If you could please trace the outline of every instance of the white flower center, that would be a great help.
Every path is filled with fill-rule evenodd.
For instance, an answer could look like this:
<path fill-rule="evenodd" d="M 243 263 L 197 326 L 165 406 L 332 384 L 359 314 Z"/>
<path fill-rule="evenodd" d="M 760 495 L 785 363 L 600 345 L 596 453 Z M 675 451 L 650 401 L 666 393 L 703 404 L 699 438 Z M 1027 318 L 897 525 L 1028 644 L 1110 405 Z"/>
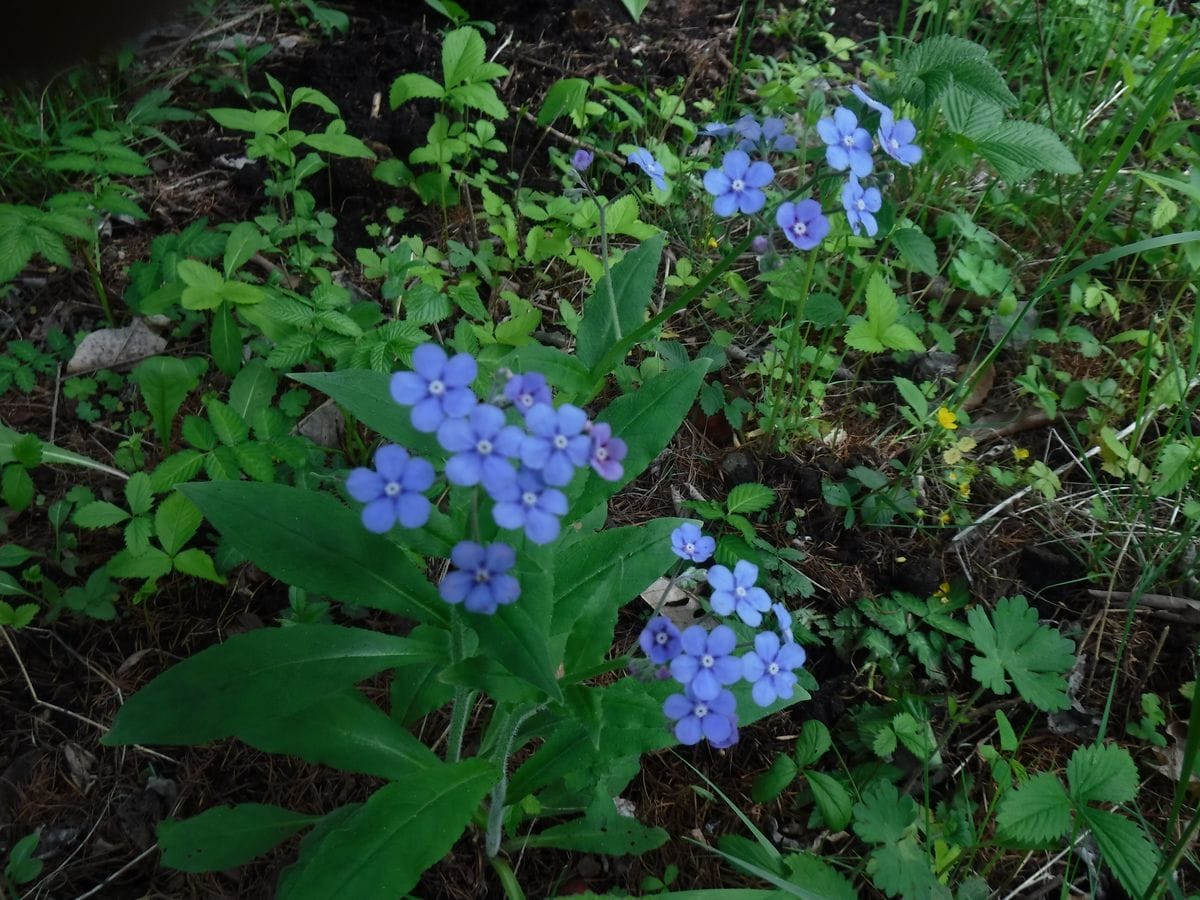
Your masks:
<path fill-rule="evenodd" d="M 739 178 L 736 178 L 731 180 L 731 190 L 734 192 L 742 192 L 746 186 L 743 180 Z"/>
<path fill-rule="evenodd" d="M 400 484 L 398 482 L 390 481 L 385 484 L 384 489 L 384 494 L 388 497 L 395 497 L 399 495 L 402 489 Z"/>
<path fill-rule="evenodd" d="M 493 451 L 493 445 L 488 439 L 482 439 L 477 442 L 476 449 L 479 454 L 485 456 L 490 455 Z"/>
<path fill-rule="evenodd" d="M 519 396 L 519 401 L 521 405 L 527 408 L 533 407 L 534 399 L 531 393 L 524 393 Z"/>
<path fill-rule="evenodd" d="M 598 461 L 603 462 L 607 460 L 608 456 L 608 450 L 602 446 L 595 449 L 595 457 Z"/>
<path fill-rule="evenodd" d="M 695 552 L 695 543 L 688 541 L 690 542 L 685 542 L 684 547 L 685 553 L 690 556 Z"/>
<path fill-rule="evenodd" d="M 430 395 L 434 397 L 441 397 L 446 391 L 446 387 L 443 381 L 439 379 L 435 379 L 429 382 L 428 389 Z"/>
<path fill-rule="evenodd" d="M 535 507 L 538 501 L 538 495 L 531 491 L 523 492 L 522 499 L 522 503 L 528 507 Z"/>
<path fill-rule="evenodd" d="M 780 667 L 777 662 L 771 662 L 767 668 L 767 673 L 773 676 L 778 675 L 780 671 Z"/>
<path fill-rule="evenodd" d="M 474 574 L 474 579 L 477 584 L 484 584 L 490 581 L 490 572 L 485 568 L 477 568 Z"/>
<path fill-rule="evenodd" d="M 712 668 L 715 663 L 715 658 L 710 654 L 704 654 L 700 661 L 702 666 L 706 668 Z"/>
<path fill-rule="evenodd" d="M 701 702 L 696 704 L 693 710 L 693 715 L 698 718 L 702 718 L 708 714 L 708 708 L 706 704 Z"/>
<path fill-rule="evenodd" d="M 795 235 L 799 237 L 804 237 L 807 232 L 807 226 L 802 222 L 795 222 L 792 227 L 792 230 Z"/>
<path fill-rule="evenodd" d="M 900 142 L 895 138 L 891 138 L 888 143 L 892 150 L 898 150 L 900 146 Z"/>
<path fill-rule="evenodd" d="M 747 594 L 747 589 L 743 586 L 740 585 L 735 588 L 734 592 L 736 596 L 740 599 L 745 598 Z"/>
<path fill-rule="evenodd" d="M 670 637 L 668 633 L 664 631 L 659 631 L 655 636 L 655 642 L 660 645 L 664 645 L 669 642 Z"/>
<path fill-rule="evenodd" d="M 559 450 L 565 450 L 568 446 L 568 440 L 566 436 L 560 434 L 554 437 L 553 442 L 554 447 Z"/>
<path fill-rule="evenodd" d="M 852 134 L 848 134 L 843 137 L 843 143 L 845 147 L 850 148 L 854 147 L 854 138 Z"/>
<path fill-rule="evenodd" d="M 855 203 L 855 207 L 860 211 L 865 211 L 865 200 L 860 198 Z"/>

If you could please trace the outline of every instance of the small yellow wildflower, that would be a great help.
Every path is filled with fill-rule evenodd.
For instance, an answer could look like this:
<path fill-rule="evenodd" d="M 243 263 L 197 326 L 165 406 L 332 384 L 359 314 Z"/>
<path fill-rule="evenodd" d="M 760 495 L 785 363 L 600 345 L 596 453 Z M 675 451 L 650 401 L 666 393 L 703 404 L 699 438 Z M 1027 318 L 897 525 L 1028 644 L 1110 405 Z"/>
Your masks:
<path fill-rule="evenodd" d="M 941 599 L 944 601 L 948 598 L 951 588 L 950 582 L 942 582 L 934 593 L 933 597 Z"/>
<path fill-rule="evenodd" d="M 708 247 L 711 249 L 717 249 L 719 246 L 718 242 L 715 237 L 710 236 L 708 239 Z"/>
<path fill-rule="evenodd" d="M 957 414 L 944 406 L 940 406 L 935 415 L 940 426 L 945 429 L 951 431 L 956 430 L 958 426 Z"/>
<path fill-rule="evenodd" d="M 938 520 L 940 525 L 948 525 L 951 519 L 951 515 L 948 510 L 943 512 L 939 515 Z"/>
<path fill-rule="evenodd" d="M 1030 455 L 1030 450 L 1020 447 L 1013 447 L 1012 451 L 1014 458 L 1018 461 L 1022 461 L 1028 459 Z"/>
<path fill-rule="evenodd" d="M 959 485 L 959 493 L 961 497 L 965 499 L 970 497 L 970 483 L 963 483 Z"/>

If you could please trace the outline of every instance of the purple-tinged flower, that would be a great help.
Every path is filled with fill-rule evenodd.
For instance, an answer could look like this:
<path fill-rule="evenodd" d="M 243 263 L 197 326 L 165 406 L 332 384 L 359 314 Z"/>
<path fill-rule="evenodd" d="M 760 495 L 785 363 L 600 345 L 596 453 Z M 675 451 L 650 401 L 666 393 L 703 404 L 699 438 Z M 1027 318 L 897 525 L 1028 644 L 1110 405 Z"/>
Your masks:
<path fill-rule="evenodd" d="M 716 198 L 713 205 L 714 211 L 721 216 L 731 216 L 736 210 L 748 215 L 759 212 L 765 204 L 765 195 L 761 189 L 773 180 L 774 172 L 771 166 L 763 161 L 751 162 L 747 154 L 740 150 L 733 150 L 724 155 L 721 168 L 708 170 L 703 177 L 704 188 Z"/>
<path fill-rule="evenodd" d="M 769 237 L 765 235 L 759 235 L 752 239 L 751 248 L 755 254 L 760 255 L 767 253 L 771 248 L 771 243 Z"/>
<path fill-rule="evenodd" d="M 637 147 L 626 156 L 628 163 L 636 165 L 649 177 L 656 188 L 664 191 L 668 191 L 668 185 L 665 179 L 665 170 L 655 159 L 651 153 L 645 148 Z"/>
<path fill-rule="evenodd" d="M 869 133 L 858 125 L 857 117 L 848 109 L 840 107 L 835 110 L 832 118 L 824 118 L 818 121 L 817 126 L 818 133 L 827 146 L 826 155 L 829 166 L 838 172 L 849 168 L 857 177 L 864 177 L 872 171 L 871 146 L 871 138 Z"/>
<path fill-rule="evenodd" d="M 887 105 L 873 99 L 858 85 L 851 85 L 850 90 L 858 99 L 871 109 L 881 114 L 892 115 L 892 110 Z"/>
<path fill-rule="evenodd" d="M 591 429 L 591 453 L 588 461 L 594 470 L 602 479 L 612 482 L 618 481 L 623 477 L 624 471 L 622 463 L 627 454 L 627 445 L 622 439 L 612 436 L 611 426 L 606 423 L 595 423 Z"/>
<path fill-rule="evenodd" d="M 890 111 L 882 116 L 877 136 L 880 145 L 884 152 L 905 166 L 910 166 L 921 160 L 923 154 L 920 147 L 912 143 L 916 135 L 916 125 L 909 119 L 895 120 Z"/>
<path fill-rule="evenodd" d="M 453 454 L 446 462 L 445 473 L 447 480 L 456 485 L 469 487 L 481 483 L 491 496 L 515 479 L 516 472 L 509 458 L 519 455 L 524 435 L 518 427 L 507 425 L 503 411 L 491 404 L 481 404 L 472 409 L 466 419 L 446 419 L 437 430 L 438 439 L 443 448 Z"/>
<path fill-rule="evenodd" d="M 506 573 L 515 565 L 515 554 L 512 548 L 502 543 L 495 543 L 485 546 L 464 540 L 453 548 L 450 559 L 454 568 L 439 583 L 439 594 L 446 602 L 456 605 L 463 602 L 468 611 L 489 615 L 493 614 L 499 605 L 512 604 L 520 595 L 520 585 L 516 578 Z"/>
<path fill-rule="evenodd" d="M 431 508 L 430 501 L 422 493 L 430 488 L 434 480 L 434 470 L 430 461 L 417 457 L 411 457 L 403 447 L 387 443 L 378 448 L 374 456 L 375 470 L 358 467 L 349 474 L 346 484 L 348 493 L 356 500 L 366 504 L 362 511 L 362 523 L 370 532 L 385 533 L 397 522 L 408 529 L 422 527 L 428 520 Z"/>
<path fill-rule="evenodd" d="M 710 599 L 713 609 L 721 615 L 730 615 L 735 612 L 746 624 L 756 628 L 762 622 L 762 613 L 770 609 L 771 601 L 764 589 L 754 586 L 759 572 L 757 566 L 745 560 L 739 560 L 732 572 L 726 567 L 721 565 L 713 566 L 707 573 L 708 583 L 713 589 Z"/>
<path fill-rule="evenodd" d="M 735 132 L 735 126 L 730 125 L 720 122 L 715 122 L 704 125 L 701 129 L 701 133 L 710 137 L 721 138 L 726 137 Z"/>
<path fill-rule="evenodd" d="M 842 201 L 852 232 L 857 236 L 863 228 L 869 236 L 874 237 L 879 230 L 874 214 L 880 210 L 882 200 L 880 191 L 874 187 L 864 188 L 852 172 L 842 190 Z"/>
<path fill-rule="evenodd" d="M 722 686 L 732 684 L 742 679 L 742 662 L 731 655 L 736 646 L 736 635 L 728 626 L 718 625 L 710 632 L 700 625 L 692 625 L 681 633 L 681 653 L 671 661 L 671 674 L 674 679 L 689 688 L 693 696 L 699 699 L 709 700 L 717 696 Z"/>
<path fill-rule="evenodd" d="M 478 402 L 470 386 L 477 374 L 476 360 L 468 354 L 458 354 L 448 359 L 444 350 L 436 344 L 426 343 L 416 348 L 412 355 L 414 371 L 394 373 L 390 383 L 391 395 L 398 404 L 412 407 L 410 420 L 417 430 L 428 433 L 435 432 L 444 420 L 465 417 Z"/>
<path fill-rule="evenodd" d="M 571 160 L 571 164 L 574 169 L 582 173 L 586 171 L 591 165 L 594 160 L 594 154 L 583 148 L 579 148 L 574 153 Z"/>
<path fill-rule="evenodd" d="M 647 622 L 639 637 L 639 644 L 651 661 L 658 665 L 666 664 L 678 656 L 682 648 L 681 633 L 671 620 L 663 616 L 655 616 Z"/>
<path fill-rule="evenodd" d="M 550 404 L 552 400 L 552 395 L 545 376 L 539 373 L 534 372 L 521 375 L 514 375 L 509 379 L 504 388 L 504 395 L 524 417 L 530 410 L 539 403 Z"/>
<path fill-rule="evenodd" d="M 768 117 L 759 125 L 751 119 L 748 125 L 738 131 L 744 137 L 736 148 L 748 153 L 756 149 L 785 152 L 796 149 L 797 142 L 794 136 L 786 132 L 786 124 L 781 117 Z"/>
<path fill-rule="evenodd" d="M 776 222 L 783 231 L 785 236 L 793 245 L 802 250 L 811 250 L 818 246 L 831 229 L 826 217 L 822 214 L 820 206 L 815 200 L 807 199 L 798 203 L 784 202 L 778 208 L 776 214 Z"/>
<path fill-rule="evenodd" d="M 795 639 L 793 634 L 792 627 L 793 617 L 789 610 L 781 603 L 776 602 L 772 606 L 772 610 L 776 617 L 779 632 L 784 641 L 790 643 L 794 643 Z"/>
<path fill-rule="evenodd" d="M 780 698 L 787 699 L 792 696 L 797 677 L 793 670 L 803 665 L 806 659 L 806 651 L 797 643 L 781 643 L 779 637 L 773 632 L 762 632 L 755 637 L 755 650 L 742 657 L 744 678 L 753 684 L 752 696 L 757 706 L 767 707 Z"/>
<path fill-rule="evenodd" d="M 521 461 L 527 467 L 540 471 L 545 482 L 553 486 L 567 485 L 571 480 L 575 469 L 587 465 L 593 443 L 589 435 L 583 433 L 588 420 L 585 412 L 573 405 L 565 404 L 556 409 L 546 404 L 536 404 L 526 417 L 526 426 L 529 432 L 523 439 L 520 450 Z"/>
<path fill-rule="evenodd" d="M 671 533 L 672 551 L 682 559 L 698 564 L 707 561 L 712 555 L 715 550 L 716 543 L 714 538 L 704 535 L 698 526 L 692 523 L 683 523 Z"/>
<path fill-rule="evenodd" d="M 733 745 L 738 740 L 736 708 L 736 700 L 730 691 L 722 690 L 711 698 L 702 701 L 689 692 L 669 696 L 663 706 L 664 715 L 675 723 L 674 730 L 675 737 L 684 745 L 695 745 L 702 739 L 707 739 L 714 748 L 723 749 Z"/>
<path fill-rule="evenodd" d="M 546 486 L 537 471 L 523 468 L 517 472 L 515 481 L 509 482 L 492 494 L 494 500 L 493 519 L 502 528 L 513 530 L 524 529 L 526 535 L 533 543 L 541 545 L 550 543 L 558 537 L 560 530 L 560 517 L 566 514 L 568 507 L 567 498 L 560 490 Z"/>

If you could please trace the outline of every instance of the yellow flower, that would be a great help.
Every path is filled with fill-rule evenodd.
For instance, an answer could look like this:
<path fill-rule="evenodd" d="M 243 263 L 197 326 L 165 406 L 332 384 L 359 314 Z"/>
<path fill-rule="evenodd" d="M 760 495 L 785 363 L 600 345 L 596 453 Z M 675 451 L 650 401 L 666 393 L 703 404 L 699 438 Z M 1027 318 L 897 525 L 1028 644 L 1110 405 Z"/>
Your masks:
<path fill-rule="evenodd" d="M 934 593 L 933 597 L 942 599 L 944 601 L 948 596 L 952 587 L 949 582 L 942 582 Z"/>
<path fill-rule="evenodd" d="M 708 240 L 708 247 L 711 249 L 717 249 L 719 246 L 718 242 L 715 237 L 710 236 Z"/>
<path fill-rule="evenodd" d="M 1030 455 L 1030 450 L 1020 447 L 1013 447 L 1013 456 L 1018 461 L 1022 461 L 1028 459 Z"/>
<path fill-rule="evenodd" d="M 959 493 L 962 498 L 969 498 L 970 494 L 970 483 L 964 483 L 959 486 Z"/>
<path fill-rule="evenodd" d="M 951 517 L 951 513 L 947 510 L 942 512 L 939 516 L 938 520 L 940 525 L 945 525 L 949 524 Z"/>
<path fill-rule="evenodd" d="M 945 406 L 940 406 L 936 413 L 936 417 L 938 422 L 941 427 L 947 430 L 952 431 L 958 429 L 958 423 L 956 414 Z"/>

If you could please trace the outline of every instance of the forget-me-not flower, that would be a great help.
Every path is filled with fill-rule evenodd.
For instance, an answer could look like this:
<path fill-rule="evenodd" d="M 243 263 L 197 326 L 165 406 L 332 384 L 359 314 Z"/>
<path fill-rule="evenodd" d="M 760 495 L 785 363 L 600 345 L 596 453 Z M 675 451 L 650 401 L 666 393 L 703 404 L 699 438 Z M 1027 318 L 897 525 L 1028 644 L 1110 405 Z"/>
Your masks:
<path fill-rule="evenodd" d="M 873 99 L 858 85 L 851 85 L 850 90 L 858 99 L 871 109 L 881 114 L 892 115 L 892 110 L 887 105 Z"/>
<path fill-rule="evenodd" d="M 769 117 L 763 120 L 761 126 L 749 115 L 740 120 L 736 129 L 743 138 L 736 148 L 748 153 L 756 149 L 785 152 L 796 149 L 797 142 L 794 136 L 786 132 L 786 124 L 781 117 Z"/>
<path fill-rule="evenodd" d="M 432 434 L 446 419 L 465 417 L 478 402 L 470 386 L 477 374 L 477 365 L 474 358 L 464 352 L 448 359 L 444 350 L 436 344 L 426 343 L 416 348 L 412 353 L 413 371 L 393 373 L 390 384 L 391 395 L 397 403 L 412 407 L 410 415 L 413 426 L 420 431 Z"/>
<path fill-rule="evenodd" d="M 682 559 L 698 564 L 707 561 L 715 551 L 716 543 L 714 538 L 704 535 L 698 526 L 692 523 L 683 523 L 671 533 L 672 551 Z"/>
<path fill-rule="evenodd" d="M 520 449 L 520 459 L 525 466 L 540 471 L 545 482 L 553 486 L 567 485 L 571 480 L 575 469 L 588 464 L 592 443 L 590 436 L 583 433 L 588 420 L 586 413 L 573 405 L 565 404 L 556 409 L 546 404 L 538 404 L 526 415 L 526 426 L 529 433 L 524 436 Z"/>
<path fill-rule="evenodd" d="M 889 111 L 882 115 L 877 136 L 880 145 L 884 152 L 905 166 L 910 166 L 921 160 L 923 154 L 920 147 L 912 143 L 916 135 L 916 125 L 909 119 L 895 120 L 893 114 Z"/>
<path fill-rule="evenodd" d="M 411 457 L 404 448 L 393 444 L 387 444 L 378 448 L 374 457 L 375 469 L 359 467 L 351 471 L 346 482 L 347 491 L 356 500 L 366 504 L 362 511 L 362 522 L 370 532 L 385 533 L 398 521 L 405 528 L 419 528 L 427 522 L 431 511 L 430 501 L 422 493 L 430 488 L 434 480 L 434 470 L 430 461 L 417 457 Z"/>
<path fill-rule="evenodd" d="M 700 625 L 693 625 L 681 633 L 681 653 L 671 661 L 671 674 L 674 679 L 687 687 L 697 699 L 709 700 L 717 696 L 723 685 L 733 684 L 741 679 L 743 670 L 742 662 L 731 655 L 737 644 L 736 634 L 728 626 L 718 625 L 710 632 Z"/>
<path fill-rule="evenodd" d="M 536 471 L 523 468 L 517 472 L 515 481 L 509 482 L 493 493 L 493 518 L 500 527 L 512 530 L 524 529 L 526 535 L 533 543 L 541 545 L 550 543 L 558 537 L 560 530 L 560 517 L 566 514 L 568 507 L 567 497 L 560 491 L 546 485 Z"/>
<path fill-rule="evenodd" d="M 849 168 L 857 177 L 864 177 L 872 171 L 871 136 L 864 128 L 859 127 L 857 118 L 852 111 L 842 106 L 834 111 L 832 118 L 826 117 L 818 121 L 817 128 L 818 133 L 827 146 L 826 157 L 829 166 L 838 172 Z"/>
<path fill-rule="evenodd" d="M 664 703 L 663 710 L 668 719 L 675 721 L 674 732 L 676 738 L 684 745 L 695 745 L 702 739 L 707 739 L 711 745 L 719 749 L 726 748 L 737 742 L 736 698 L 728 690 L 722 690 L 712 697 L 704 700 L 695 697 L 691 692 L 670 695 Z"/>
<path fill-rule="evenodd" d="M 797 677 L 792 670 L 805 664 L 806 652 L 798 643 L 782 643 L 774 632 L 762 632 L 757 635 L 754 643 L 755 649 L 742 658 L 744 678 L 753 684 L 752 697 L 760 707 L 769 706 L 780 698 L 787 699 L 792 696 Z"/>
<path fill-rule="evenodd" d="M 721 138 L 725 137 L 735 132 L 735 126 L 726 124 L 721 122 L 715 122 L 704 125 L 700 130 L 702 134 L 712 137 Z"/>
<path fill-rule="evenodd" d="M 736 211 L 749 215 L 759 212 L 765 204 L 765 195 L 761 189 L 773 181 L 774 171 L 769 164 L 761 160 L 751 162 L 747 154 L 740 150 L 733 150 L 724 155 L 721 168 L 708 170 L 703 177 L 704 188 L 716 198 L 713 205 L 714 211 L 721 216 L 730 216 Z"/>
<path fill-rule="evenodd" d="M 572 167 L 580 172 L 586 171 L 591 165 L 594 160 L 594 154 L 583 148 L 578 148 L 572 156 L 571 163 Z"/>
<path fill-rule="evenodd" d="M 857 236 L 863 228 L 868 236 L 875 237 L 879 228 L 874 214 L 880 210 L 882 200 L 880 191 L 874 187 L 863 187 L 856 176 L 852 172 L 842 190 L 842 201 L 852 232 Z"/>
<path fill-rule="evenodd" d="M 494 543 L 486 546 L 463 540 L 452 549 L 450 560 L 455 568 L 444 577 L 439 585 L 439 594 L 446 602 L 457 605 L 462 602 L 468 611 L 489 615 L 494 613 L 498 606 L 513 603 L 520 595 L 520 585 L 516 578 L 506 573 L 515 565 L 515 554 L 512 548 L 502 543 Z"/>
<path fill-rule="evenodd" d="M 465 419 L 448 419 L 440 425 L 437 432 L 439 443 L 454 455 L 447 460 L 445 470 L 447 480 L 456 485 L 469 487 L 482 483 L 492 497 L 507 484 L 515 480 L 516 472 L 509 458 L 518 456 L 524 437 L 522 431 L 515 426 L 507 425 L 503 411 L 491 404 L 481 404 L 472 409 Z"/>
<path fill-rule="evenodd" d="M 671 620 L 663 616 L 655 616 L 649 620 L 639 636 L 639 644 L 649 659 L 659 666 L 668 663 L 680 654 L 682 648 L 681 633 Z"/>
<path fill-rule="evenodd" d="M 778 208 L 776 214 L 776 222 L 783 231 L 788 241 L 801 250 L 811 250 L 818 246 L 830 230 L 828 219 L 823 215 L 819 204 L 814 199 L 806 199 L 798 203 L 784 202 Z"/>
<path fill-rule="evenodd" d="M 789 610 L 781 603 L 777 602 L 772 605 L 772 611 L 776 617 L 779 632 L 784 641 L 791 643 L 795 641 L 792 629 L 793 617 Z"/>
<path fill-rule="evenodd" d="M 710 599 L 713 609 L 722 616 L 735 613 L 748 625 L 755 628 L 762 623 L 762 613 L 770 610 L 771 602 L 765 590 L 754 585 L 758 575 L 758 567 L 746 560 L 738 560 L 732 573 L 727 567 L 720 565 L 713 566 L 708 572 L 707 579 L 713 590 Z"/>
<path fill-rule="evenodd" d="M 504 389 L 504 395 L 524 417 L 538 403 L 550 404 L 552 400 L 551 390 L 544 375 L 534 372 L 521 375 L 513 375 L 506 383 Z"/>
<path fill-rule="evenodd" d="M 618 481 L 623 477 L 624 471 L 622 462 L 629 451 L 625 441 L 612 435 L 611 425 L 607 423 L 594 423 L 591 429 L 591 453 L 588 461 L 593 469 L 602 479 L 612 482 Z"/>
<path fill-rule="evenodd" d="M 645 148 L 637 147 L 626 156 L 628 163 L 636 165 L 649 177 L 656 188 L 664 191 L 668 191 L 668 185 L 665 179 L 665 171 L 661 164 L 657 162 L 651 153 Z"/>

